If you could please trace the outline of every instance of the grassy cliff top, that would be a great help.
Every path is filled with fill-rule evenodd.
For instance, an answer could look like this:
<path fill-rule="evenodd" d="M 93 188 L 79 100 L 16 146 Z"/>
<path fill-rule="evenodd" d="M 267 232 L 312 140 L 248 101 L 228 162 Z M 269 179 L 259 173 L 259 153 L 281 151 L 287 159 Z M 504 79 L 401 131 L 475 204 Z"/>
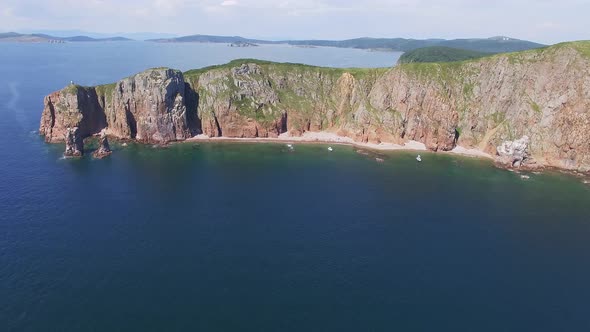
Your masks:
<path fill-rule="evenodd" d="M 434 46 L 434 47 L 421 48 L 404 53 L 400 58 L 398 64 L 411 63 L 425 63 L 448 62 L 462 61 L 467 60 L 480 58 L 491 55 L 490 53 L 486 53 L 445 47 Z"/>
<path fill-rule="evenodd" d="M 562 43 L 547 47 L 518 52 L 491 55 L 481 58 L 450 62 L 412 63 L 400 64 L 397 68 L 406 72 L 416 74 L 425 78 L 458 79 L 457 75 L 461 76 L 461 70 L 465 68 L 467 64 L 474 64 L 506 58 L 512 63 L 521 63 L 551 60 L 556 55 L 566 50 L 573 50 L 579 53 L 581 57 L 590 60 L 590 41 L 575 41 Z M 331 75 L 341 75 L 345 73 L 350 73 L 358 79 L 381 75 L 392 68 L 341 68 L 323 67 L 294 63 L 283 63 L 254 59 L 237 59 L 228 63 L 191 70 L 184 72 L 184 77 L 189 81 L 195 81 L 201 75 L 213 70 L 226 70 L 246 64 L 256 64 L 260 66 L 267 72 L 271 73 L 308 72 L 319 72 Z M 112 92 L 115 83 L 97 86 L 99 92 L 106 93 Z M 70 86 L 66 88 L 70 92 L 76 92 L 82 86 Z M 169 68 L 153 68 L 152 70 L 160 70 Z"/>
<path fill-rule="evenodd" d="M 195 78 L 207 72 L 214 70 L 224 70 L 238 67 L 244 64 L 255 64 L 260 66 L 267 71 L 283 72 L 286 71 L 317 71 L 325 73 L 340 74 L 349 73 L 358 78 L 368 74 L 384 73 L 390 68 L 344 68 L 324 67 L 295 63 L 285 63 L 254 59 L 237 59 L 225 64 L 211 66 L 198 69 L 190 70 L 184 73 L 185 78 Z"/>
<path fill-rule="evenodd" d="M 469 59 L 461 61 L 451 62 L 409 63 L 401 64 L 397 67 L 406 73 L 426 79 L 434 79 L 448 83 L 451 80 L 460 80 L 467 70 L 472 70 L 479 64 L 483 64 L 495 61 L 499 61 L 507 59 L 510 64 L 522 64 L 545 61 L 552 61 L 558 56 L 568 50 L 572 50 L 578 53 L 582 58 L 590 60 L 590 41 L 578 41 L 574 42 L 566 42 L 547 47 L 517 52 L 496 54 L 474 59 Z"/>

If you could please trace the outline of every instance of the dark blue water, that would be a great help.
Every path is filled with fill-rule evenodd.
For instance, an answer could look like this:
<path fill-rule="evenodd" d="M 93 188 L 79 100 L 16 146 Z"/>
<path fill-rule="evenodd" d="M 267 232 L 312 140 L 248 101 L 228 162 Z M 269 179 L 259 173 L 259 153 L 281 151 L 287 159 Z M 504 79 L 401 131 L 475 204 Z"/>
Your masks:
<path fill-rule="evenodd" d="M 590 323 L 590 187 L 575 178 L 557 173 L 531 174 L 527 181 L 517 174 L 497 169 L 487 161 L 428 154 L 420 165 L 409 152 L 379 153 L 384 163 L 375 162 L 376 155 L 361 155 L 351 147 L 337 146 L 332 154 L 323 145 L 297 146 L 292 154 L 282 144 L 176 144 L 164 149 L 114 143 L 115 154 L 104 160 L 62 160 L 63 145 L 47 145 L 35 133 L 44 95 L 72 80 L 85 84 L 109 82 L 145 68 L 165 65 L 185 69 L 246 57 L 339 66 L 386 66 L 394 55 L 351 50 L 285 48 L 232 49 L 213 45 L 110 44 L 0 45 L 0 331 L 531 331 L 589 331 Z"/>

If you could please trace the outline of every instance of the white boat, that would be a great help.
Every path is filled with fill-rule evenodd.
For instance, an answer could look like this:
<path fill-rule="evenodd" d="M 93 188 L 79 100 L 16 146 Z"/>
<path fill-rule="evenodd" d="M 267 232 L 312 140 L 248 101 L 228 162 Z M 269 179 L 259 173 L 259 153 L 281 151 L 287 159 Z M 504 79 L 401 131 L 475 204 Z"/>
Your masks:
<path fill-rule="evenodd" d="M 422 159 L 420 155 L 418 155 L 416 159 L 418 162 L 422 162 Z"/>
<path fill-rule="evenodd" d="M 332 147 L 328 147 L 328 151 L 332 152 L 333 150 L 333 148 Z"/>
<path fill-rule="evenodd" d="M 291 144 L 287 144 L 287 146 L 289 149 L 293 149 L 293 145 Z"/>

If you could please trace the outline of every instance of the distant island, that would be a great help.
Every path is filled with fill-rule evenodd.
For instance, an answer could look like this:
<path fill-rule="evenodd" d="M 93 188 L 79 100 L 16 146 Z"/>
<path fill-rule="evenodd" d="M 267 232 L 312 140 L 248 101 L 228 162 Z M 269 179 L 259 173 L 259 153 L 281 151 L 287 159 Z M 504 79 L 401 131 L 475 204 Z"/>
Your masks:
<path fill-rule="evenodd" d="M 247 42 L 237 41 L 239 42 L 235 42 L 228 45 L 231 47 L 258 47 L 259 45 L 253 43 Z"/>
<path fill-rule="evenodd" d="M 45 34 L 24 34 L 13 32 L 6 33 L 0 33 L 0 42 L 12 42 L 35 43 L 41 43 L 45 42 L 52 43 L 79 42 L 95 42 L 118 41 L 130 41 L 132 40 L 127 38 L 121 37 L 99 38 L 94 38 L 86 36 L 58 37 Z"/>
<path fill-rule="evenodd" d="M 550 166 L 590 173 L 590 41 L 565 43 L 528 51 L 493 55 L 461 62 L 411 63 L 380 69 L 341 69 L 247 59 L 233 61 L 227 64 L 182 72 L 166 68 L 152 69 L 112 84 L 84 87 L 72 84 L 45 97 L 39 132 L 49 142 L 66 142 L 66 156 L 78 156 L 84 153 L 84 138 L 100 135 L 105 144 L 107 137 L 151 144 L 165 144 L 176 141 L 237 139 L 289 141 L 318 141 L 353 144 L 374 149 L 413 149 L 456 152 L 489 157 L 508 167 L 534 167 Z M 104 144 L 102 152 L 109 153 L 108 145 Z"/>
<path fill-rule="evenodd" d="M 152 39 L 147 41 L 166 43 L 185 43 L 189 42 L 208 43 L 223 43 L 227 44 L 238 43 L 265 44 L 285 44 L 297 46 L 317 46 L 332 47 L 398 51 L 405 52 L 421 48 L 436 46 L 467 50 L 479 52 L 492 53 L 512 52 L 540 48 L 547 45 L 502 36 L 489 38 L 457 39 L 452 40 L 436 39 L 426 39 L 422 40 L 398 38 L 360 38 L 336 41 L 332 40 L 290 40 L 274 41 L 255 39 L 250 39 L 238 36 L 191 35 L 176 38 L 156 39 Z"/>

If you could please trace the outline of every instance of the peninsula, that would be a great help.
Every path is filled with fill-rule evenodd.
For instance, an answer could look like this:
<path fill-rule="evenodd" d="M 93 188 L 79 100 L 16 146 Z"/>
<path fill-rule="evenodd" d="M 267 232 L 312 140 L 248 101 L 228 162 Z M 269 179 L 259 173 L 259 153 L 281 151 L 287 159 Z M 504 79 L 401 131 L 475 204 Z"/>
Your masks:
<path fill-rule="evenodd" d="M 340 69 L 246 59 L 233 61 L 227 64 L 184 72 L 166 68 L 151 69 L 115 83 L 93 87 L 70 85 L 45 97 L 39 132 L 50 142 L 75 142 L 74 150 L 83 152 L 83 139 L 94 135 L 157 144 L 193 139 L 197 137 L 256 138 L 301 137 L 315 132 L 340 137 L 346 141 L 382 146 L 418 142 L 432 151 L 450 151 L 459 147 L 487 153 L 508 166 L 550 166 L 583 172 L 590 172 L 590 41 L 564 43 L 522 52 L 493 55 L 461 62 L 435 63 L 410 63 L 382 69 Z"/>

